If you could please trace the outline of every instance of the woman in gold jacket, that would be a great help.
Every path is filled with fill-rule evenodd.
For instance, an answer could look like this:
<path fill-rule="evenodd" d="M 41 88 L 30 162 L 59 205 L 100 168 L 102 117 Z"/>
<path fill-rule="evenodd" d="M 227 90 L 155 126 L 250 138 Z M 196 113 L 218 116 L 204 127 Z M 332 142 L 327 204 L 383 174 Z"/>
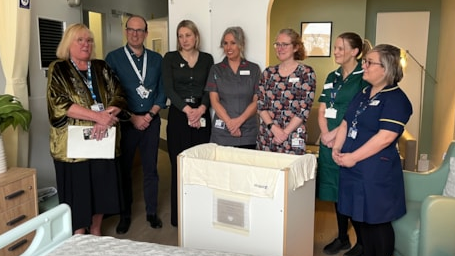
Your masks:
<path fill-rule="evenodd" d="M 118 116 L 126 106 L 126 101 L 118 80 L 105 61 L 94 59 L 94 44 L 92 32 L 83 24 L 73 24 L 67 28 L 57 49 L 57 55 L 59 59 L 51 63 L 49 67 L 49 74 L 47 88 L 48 113 L 50 125 L 50 149 L 54 162 L 56 173 L 58 194 L 60 203 L 66 203 L 71 206 L 73 231 L 77 234 L 88 232 L 95 235 L 101 235 L 101 224 L 104 214 L 114 214 L 119 212 L 117 173 L 117 159 L 93 159 L 67 158 L 68 125 L 85 126 L 92 126 L 91 132 L 86 139 L 102 140 L 110 127 L 117 126 L 115 151 L 117 157 L 120 153 L 119 142 L 120 138 Z"/>

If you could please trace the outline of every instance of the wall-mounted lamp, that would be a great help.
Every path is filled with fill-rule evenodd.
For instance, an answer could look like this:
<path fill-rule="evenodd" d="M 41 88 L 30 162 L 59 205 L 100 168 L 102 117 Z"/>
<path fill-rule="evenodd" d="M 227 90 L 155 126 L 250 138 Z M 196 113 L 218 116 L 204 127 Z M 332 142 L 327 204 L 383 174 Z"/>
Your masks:
<path fill-rule="evenodd" d="M 77 7 L 81 5 L 81 0 L 67 0 L 68 5 L 71 7 Z"/>

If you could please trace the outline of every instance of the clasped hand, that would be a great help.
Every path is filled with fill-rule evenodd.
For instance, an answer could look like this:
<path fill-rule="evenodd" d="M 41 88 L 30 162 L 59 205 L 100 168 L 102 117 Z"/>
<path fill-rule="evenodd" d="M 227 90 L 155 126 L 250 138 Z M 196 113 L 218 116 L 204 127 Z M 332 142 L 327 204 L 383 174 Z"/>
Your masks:
<path fill-rule="evenodd" d="M 200 111 L 199 108 L 191 108 L 185 112 L 187 116 L 188 121 L 188 125 L 194 128 L 200 128 L 201 126 L 200 119 L 203 113 L 203 112 Z"/>
<path fill-rule="evenodd" d="M 333 149 L 332 152 L 332 157 L 335 163 L 342 167 L 349 167 L 347 168 L 353 167 L 356 163 L 356 162 L 353 158 L 351 153 L 341 153 L 340 150 L 336 149 Z"/>
<path fill-rule="evenodd" d="M 236 137 L 241 137 L 241 132 L 240 128 L 242 124 L 241 120 L 238 118 L 232 118 L 228 120 L 225 123 L 227 128 L 231 135 L 231 136 Z"/>
<path fill-rule="evenodd" d="M 98 119 L 92 130 L 92 138 L 99 140 L 103 139 L 106 135 L 109 128 L 113 126 L 118 122 L 118 118 L 116 116 L 117 112 L 115 108 L 109 108 L 104 111 L 97 112 L 98 114 Z"/>
<path fill-rule="evenodd" d="M 272 127 L 273 131 L 272 132 L 274 136 L 273 140 L 272 138 L 272 143 L 277 144 L 281 144 L 288 139 L 289 134 L 285 132 L 282 128 L 276 125 Z"/>

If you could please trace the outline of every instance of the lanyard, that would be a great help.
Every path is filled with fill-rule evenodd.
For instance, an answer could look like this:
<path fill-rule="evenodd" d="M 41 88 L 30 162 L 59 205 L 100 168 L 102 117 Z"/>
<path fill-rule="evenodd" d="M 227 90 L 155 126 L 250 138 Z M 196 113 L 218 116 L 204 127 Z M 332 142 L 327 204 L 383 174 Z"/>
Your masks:
<path fill-rule="evenodd" d="M 97 103 L 96 96 L 93 89 L 91 71 L 91 61 L 88 61 L 87 66 L 87 78 L 84 76 L 75 63 L 71 58 L 71 62 L 79 74 L 82 78 L 84 82 L 87 86 L 90 91 L 92 99 L 94 100 L 95 104 Z"/>
<path fill-rule="evenodd" d="M 333 108 L 336 96 L 337 96 L 337 94 L 342 87 L 343 85 L 343 83 L 339 83 L 341 84 L 338 86 L 336 90 L 333 87 L 331 90 L 331 94 L 330 92 L 331 98 L 330 103 L 330 107 Z M 336 85 L 338 80 L 336 77 L 333 83 L 335 85 Z"/>
<path fill-rule="evenodd" d="M 369 99 L 366 100 L 368 101 L 361 101 L 357 110 L 356 111 L 354 118 L 351 124 L 352 124 L 352 127 L 355 128 L 357 123 L 358 123 L 357 120 L 358 116 L 360 116 L 367 108 L 370 104 L 378 98 L 381 93 L 382 92 L 378 92 L 373 98 Z"/>
<path fill-rule="evenodd" d="M 145 48 L 144 50 L 144 55 L 142 71 L 142 77 L 134 62 L 129 51 L 128 50 L 126 46 L 124 46 L 124 50 L 126 55 L 129 60 L 129 61 L 139 80 L 141 85 L 144 85 L 145 77 L 146 77 L 147 63 L 147 52 Z"/>

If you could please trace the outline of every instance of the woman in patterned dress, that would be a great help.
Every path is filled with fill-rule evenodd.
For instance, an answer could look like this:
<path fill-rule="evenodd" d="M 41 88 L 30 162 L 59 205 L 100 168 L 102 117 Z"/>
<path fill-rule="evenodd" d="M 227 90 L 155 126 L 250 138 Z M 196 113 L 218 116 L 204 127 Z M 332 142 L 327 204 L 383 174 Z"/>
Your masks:
<path fill-rule="evenodd" d="M 266 68 L 262 74 L 259 84 L 258 93 L 258 112 L 260 116 L 260 125 L 257 140 L 257 149 L 267 151 L 277 152 L 301 155 L 305 153 L 305 144 L 307 133 L 305 125 L 314 100 L 316 84 L 316 76 L 313 68 L 297 61 L 305 59 L 305 50 L 299 34 L 292 29 L 281 29 L 277 36 L 274 45 L 277 57 L 280 61 L 280 64 Z"/>

